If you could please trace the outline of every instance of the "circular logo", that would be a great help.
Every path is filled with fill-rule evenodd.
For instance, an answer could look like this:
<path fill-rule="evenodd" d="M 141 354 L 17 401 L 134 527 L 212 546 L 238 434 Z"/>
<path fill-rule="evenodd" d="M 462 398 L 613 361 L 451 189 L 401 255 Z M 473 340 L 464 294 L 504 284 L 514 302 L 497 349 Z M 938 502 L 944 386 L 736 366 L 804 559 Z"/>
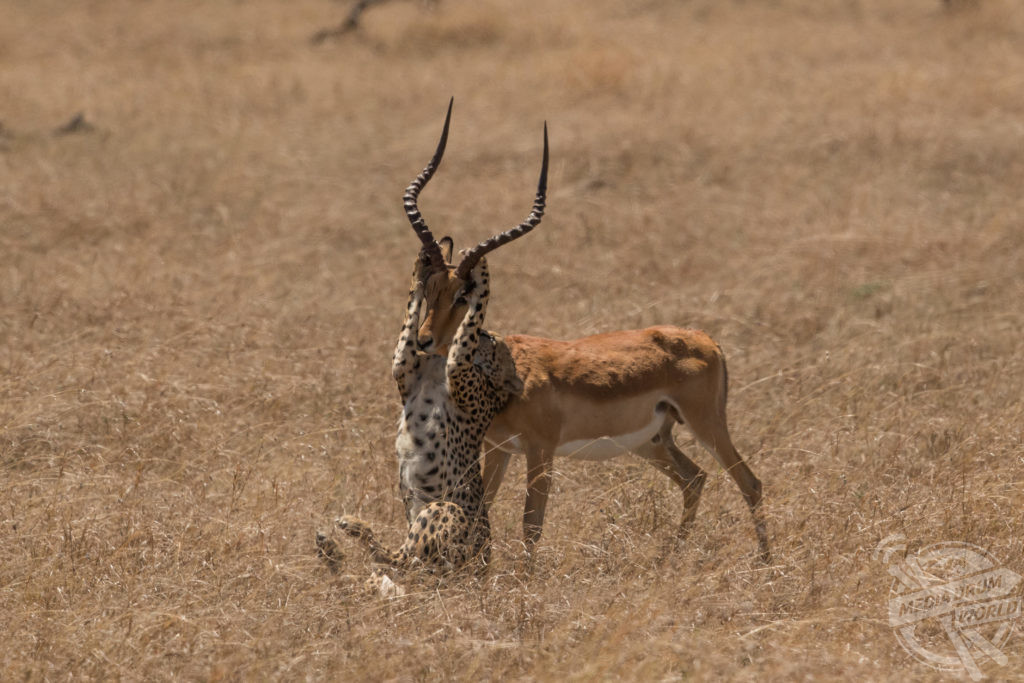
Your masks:
<path fill-rule="evenodd" d="M 1016 620 L 1022 613 L 1021 576 L 1001 566 L 988 551 L 970 544 L 959 542 L 946 542 L 929 545 L 897 562 L 890 562 L 895 550 L 905 550 L 901 537 L 889 537 L 883 541 L 878 550 L 893 577 L 889 601 L 889 621 L 901 646 L 919 661 L 938 669 L 965 671 L 976 681 L 982 677 L 979 662 L 989 658 L 1001 666 L 1009 661 L 1001 649 L 1010 637 Z"/>

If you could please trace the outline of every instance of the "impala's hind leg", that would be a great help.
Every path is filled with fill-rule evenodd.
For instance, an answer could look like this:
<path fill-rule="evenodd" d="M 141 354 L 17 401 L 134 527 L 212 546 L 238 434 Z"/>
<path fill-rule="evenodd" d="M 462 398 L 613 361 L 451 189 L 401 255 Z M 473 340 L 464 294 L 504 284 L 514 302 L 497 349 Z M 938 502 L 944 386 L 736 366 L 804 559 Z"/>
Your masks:
<path fill-rule="evenodd" d="M 728 431 L 723 410 L 719 410 L 712 406 L 703 405 L 684 410 L 684 417 L 687 424 L 704 447 L 708 450 L 735 481 L 748 505 L 753 516 L 762 560 L 768 564 L 771 558 L 766 529 L 761 510 L 762 490 L 761 482 L 745 462 L 733 444 Z"/>
<path fill-rule="evenodd" d="M 685 538 L 688 533 L 696 514 L 706 476 L 705 472 L 675 445 L 672 435 L 672 429 L 675 419 L 667 418 L 658 434 L 646 444 L 636 450 L 637 454 L 670 478 L 682 490 L 684 510 L 680 526 L 680 535 Z"/>

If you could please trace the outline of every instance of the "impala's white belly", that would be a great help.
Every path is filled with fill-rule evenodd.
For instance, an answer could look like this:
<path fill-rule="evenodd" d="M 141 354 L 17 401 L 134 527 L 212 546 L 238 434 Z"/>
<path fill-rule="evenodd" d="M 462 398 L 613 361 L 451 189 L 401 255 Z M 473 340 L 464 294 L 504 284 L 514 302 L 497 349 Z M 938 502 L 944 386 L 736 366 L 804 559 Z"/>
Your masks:
<path fill-rule="evenodd" d="M 658 394 L 647 397 L 650 408 L 649 418 L 647 422 L 642 421 L 643 412 L 636 414 L 634 418 L 628 421 L 610 419 L 596 423 L 608 426 L 612 424 L 620 429 L 625 426 L 637 427 L 632 431 L 615 434 L 602 434 L 597 430 L 592 438 L 579 438 L 581 430 L 579 424 L 575 425 L 575 438 L 566 439 L 565 428 L 563 424 L 563 436 L 555 449 L 554 455 L 584 460 L 604 460 L 628 453 L 633 453 L 656 437 L 666 421 L 666 412 L 670 407 L 678 416 L 679 410 L 669 398 Z M 490 439 L 487 446 L 508 452 L 523 452 L 525 446 L 518 434 L 500 441 Z"/>
<path fill-rule="evenodd" d="M 638 430 L 627 434 L 603 436 L 597 438 L 585 440 L 576 440 L 560 443 L 555 451 L 555 455 L 584 460 L 602 460 L 616 457 L 626 453 L 633 452 L 641 446 L 650 442 L 658 433 L 664 422 L 664 414 L 662 410 L 653 414 L 650 422 Z"/>

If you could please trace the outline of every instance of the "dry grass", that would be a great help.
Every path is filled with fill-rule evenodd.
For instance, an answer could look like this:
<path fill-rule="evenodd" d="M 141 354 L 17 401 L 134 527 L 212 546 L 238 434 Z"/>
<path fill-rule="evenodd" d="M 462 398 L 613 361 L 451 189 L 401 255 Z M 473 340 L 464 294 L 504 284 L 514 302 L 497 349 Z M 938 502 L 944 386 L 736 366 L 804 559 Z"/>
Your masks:
<path fill-rule="evenodd" d="M 771 3 L 445 0 L 435 12 L 404 2 L 372 9 L 359 35 L 314 49 L 305 42 L 313 31 L 341 20 L 344 9 L 320 0 L 254 0 L 244 3 L 20 0 L 8 4 L 0 28 L 0 614 L 0 678 L 638 679 L 789 679 L 930 680 L 941 676 L 906 655 L 885 620 L 890 579 L 870 554 L 882 537 L 901 531 L 915 547 L 943 540 L 972 541 L 1024 574 L 1024 194 L 1024 19 L 1015 0 L 983 0 L 976 9 L 944 13 L 938 0 L 779 0 Z M 493 511 L 496 562 L 486 580 L 425 589 L 390 603 L 361 596 L 362 557 L 352 548 L 350 575 L 334 578 L 314 558 L 313 528 L 342 511 L 361 514 L 398 539 L 401 522 L 393 450 L 396 395 L 388 367 L 416 243 L 401 212 L 400 192 L 429 156 L 450 94 L 457 101 L 448 157 L 420 204 L 435 230 L 473 242 L 526 216 L 538 167 L 542 120 L 551 126 L 553 172 L 548 216 L 536 233 L 493 257 L 492 328 L 563 337 L 659 322 L 703 327 L 719 340 L 731 359 L 731 430 L 764 485 L 776 565 L 759 566 L 752 527 L 737 489 L 703 451 L 685 447 L 712 474 L 694 532 L 685 544 L 673 540 L 682 500 L 664 477 L 628 457 L 602 466 L 561 461 L 534 577 L 515 574 L 524 471 L 515 461 Z M 1015 635 L 1005 649 L 1011 663 L 988 673 L 1020 680 L 1024 642 Z M 62 137 L 51 132 L 81 109 L 96 130 Z"/>

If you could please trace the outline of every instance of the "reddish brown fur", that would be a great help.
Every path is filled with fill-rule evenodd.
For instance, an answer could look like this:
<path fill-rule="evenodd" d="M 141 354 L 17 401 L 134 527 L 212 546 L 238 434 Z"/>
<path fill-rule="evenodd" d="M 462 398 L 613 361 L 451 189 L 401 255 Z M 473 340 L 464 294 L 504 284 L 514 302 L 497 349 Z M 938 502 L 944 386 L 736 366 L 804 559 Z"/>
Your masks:
<path fill-rule="evenodd" d="M 521 398 L 513 402 L 530 401 L 533 395 L 549 386 L 555 390 L 566 388 L 586 392 L 593 397 L 614 400 L 644 392 L 658 382 L 685 383 L 721 362 L 721 353 L 716 343 L 703 331 L 683 329 L 670 326 L 660 326 L 636 331 L 615 331 L 568 341 L 561 341 L 523 335 L 510 335 L 505 338 L 526 387 Z"/>

